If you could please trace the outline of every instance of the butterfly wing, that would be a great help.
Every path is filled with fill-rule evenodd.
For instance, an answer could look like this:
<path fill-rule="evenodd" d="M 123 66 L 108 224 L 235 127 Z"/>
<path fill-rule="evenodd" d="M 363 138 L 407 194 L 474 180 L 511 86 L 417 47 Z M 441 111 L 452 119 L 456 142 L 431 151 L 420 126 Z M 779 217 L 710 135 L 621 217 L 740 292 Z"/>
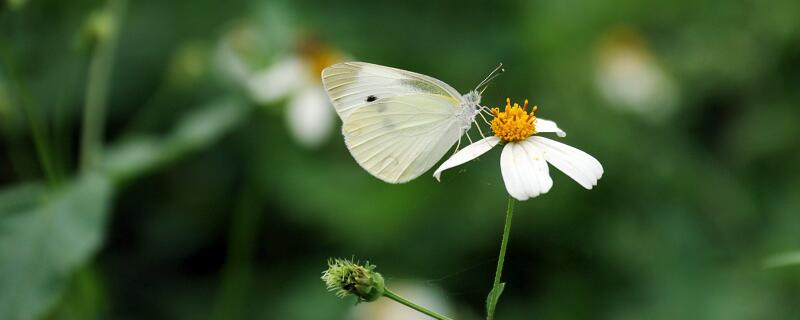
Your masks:
<path fill-rule="evenodd" d="M 461 101 L 461 96 L 455 89 L 443 82 L 434 78 L 420 74 L 404 70 L 362 62 L 345 62 L 330 66 L 322 71 L 322 82 L 335 108 L 341 119 L 346 119 L 348 115 L 357 109 L 379 99 L 418 93 L 425 93 L 447 97 Z"/>
<path fill-rule="evenodd" d="M 463 110 L 459 100 L 441 95 L 426 93 L 414 93 L 400 96 L 386 97 L 364 105 L 349 113 L 343 122 L 343 131 L 346 145 L 360 166 L 379 179 L 391 183 L 402 183 L 414 179 L 428 170 L 458 141 L 464 130 L 458 120 L 458 114 Z"/>

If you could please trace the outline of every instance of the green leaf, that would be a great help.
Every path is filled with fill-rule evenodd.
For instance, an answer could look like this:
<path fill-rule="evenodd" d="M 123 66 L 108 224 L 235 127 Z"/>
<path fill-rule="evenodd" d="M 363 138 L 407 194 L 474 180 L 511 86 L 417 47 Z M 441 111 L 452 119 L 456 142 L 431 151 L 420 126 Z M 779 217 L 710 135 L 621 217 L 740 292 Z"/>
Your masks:
<path fill-rule="evenodd" d="M 791 266 L 796 266 L 800 265 L 800 251 L 792 251 L 774 255 L 767 258 L 764 262 L 764 268 L 775 268 Z"/>
<path fill-rule="evenodd" d="M 0 220 L 7 214 L 13 213 L 35 205 L 46 193 L 47 189 L 45 185 L 40 183 L 24 183 L 0 192 Z"/>
<path fill-rule="evenodd" d="M 100 275 L 97 271 L 92 268 L 92 263 L 88 263 L 87 266 L 79 268 L 72 276 L 62 295 L 64 296 L 55 307 L 47 314 L 46 319 L 51 320 L 72 320 L 101 319 L 104 308 L 107 302 L 105 289 L 102 283 Z"/>
<path fill-rule="evenodd" d="M 7 211 L 0 213 L 0 319 L 15 320 L 35 319 L 40 317 L 57 302 L 72 273 L 89 259 L 99 247 L 112 193 L 111 183 L 104 177 L 93 173 L 79 178 L 49 193 L 44 187 L 25 185 L 0 192 L 0 208 Z M 11 195 L 24 194 L 27 200 L 11 204 L 5 203 L 16 201 Z"/>
<path fill-rule="evenodd" d="M 204 149 L 241 124 L 250 110 L 249 106 L 239 100 L 232 98 L 221 98 L 199 108 L 183 118 L 167 136 L 159 137 L 148 135 L 132 136 L 109 147 L 104 156 L 103 170 L 107 173 L 115 183 L 130 180 L 157 169 L 192 152 Z"/>
<path fill-rule="evenodd" d="M 505 287 L 505 283 L 499 283 L 497 286 L 493 287 L 487 297 L 486 302 L 487 315 L 493 316 L 498 301 Z"/>

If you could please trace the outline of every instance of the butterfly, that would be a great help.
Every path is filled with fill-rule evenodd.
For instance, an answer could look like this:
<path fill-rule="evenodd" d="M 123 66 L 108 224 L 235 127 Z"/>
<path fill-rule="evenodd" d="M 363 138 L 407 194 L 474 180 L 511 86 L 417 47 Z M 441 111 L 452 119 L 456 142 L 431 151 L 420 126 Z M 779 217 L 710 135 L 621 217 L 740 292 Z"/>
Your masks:
<path fill-rule="evenodd" d="M 483 107 L 480 105 L 481 95 L 490 81 L 504 71 L 501 64 L 490 73 L 475 89 L 463 95 L 449 85 L 437 79 L 414 72 L 363 62 L 343 62 L 325 68 L 321 73 L 322 83 L 336 111 L 343 122 L 342 131 L 347 148 L 360 166 L 374 176 L 388 183 L 404 183 L 416 178 L 434 166 L 454 144 L 459 143 L 462 136 L 468 130 Z"/>

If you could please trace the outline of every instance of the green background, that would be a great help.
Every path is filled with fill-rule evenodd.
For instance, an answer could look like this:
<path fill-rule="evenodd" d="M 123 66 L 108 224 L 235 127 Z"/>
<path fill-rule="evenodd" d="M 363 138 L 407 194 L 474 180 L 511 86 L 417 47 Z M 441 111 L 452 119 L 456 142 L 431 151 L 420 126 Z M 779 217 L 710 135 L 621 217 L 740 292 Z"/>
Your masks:
<path fill-rule="evenodd" d="M 548 194 L 518 204 L 503 278 L 508 283 L 497 310 L 497 319 L 793 319 L 800 315 L 800 266 L 784 254 L 800 251 L 800 2 L 787 0 L 761 2 L 694 0 L 659 1 L 368 1 L 116 1 L 107 12 L 105 1 L 5 0 L 0 7 L 0 135 L 0 319 L 348 319 L 354 302 L 327 293 L 319 277 L 330 256 L 353 257 L 375 263 L 390 287 L 399 280 L 436 291 L 458 319 L 479 319 L 492 281 L 506 203 L 497 150 L 445 174 L 439 184 L 427 174 L 405 185 L 388 185 L 368 175 L 350 158 L 336 127 L 325 144 L 312 150 L 301 146 L 287 132 L 284 100 L 258 105 L 215 63 L 215 52 L 228 33 L 246 22 L 257 36 L 247 60 L 253 68 L 265 68 L 293 52 L 293 44 L 310 35 L 356 59 L 433 75 L 465 93 L 501 61 L 508 71 L 488 88 L 482 101 L 490 106 L 527 98 L 539 106 L 539 116 L 557 121 L 569 136 L 559 140 L 588 152 L 602 163 L 606 172 L 595 189 L 587 191 L 551 166 L 554 187 Z M 100 163 L 81 171 L 79 154 L 87 87 L 92 87 L 90 69 L 108 43 L 102 30 L 119 30 L 108 79 L 108 95 Z M 657 94 L 647 95 L 637 77 L 623 79 L 620 91 L 645 96 L 628 107 L 600 90 L 607 56 L 632 49 L 659 78 Z"/>

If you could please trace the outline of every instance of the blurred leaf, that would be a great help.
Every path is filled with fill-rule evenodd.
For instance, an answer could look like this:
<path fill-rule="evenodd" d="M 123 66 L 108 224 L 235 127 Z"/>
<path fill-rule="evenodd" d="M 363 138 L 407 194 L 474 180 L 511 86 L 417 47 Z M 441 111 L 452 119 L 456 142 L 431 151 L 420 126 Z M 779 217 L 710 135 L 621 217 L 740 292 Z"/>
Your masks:
<path fill-rule="evenodd" d="M 0 204 L 0 208 L 11 210 L 0 214 L 0 319 L 17 320 L 38 318 L 56 302 L 74 270 L 85 263 L 99 247 L 112 192 L 111 185 L 105 177 L 90 173 L 50 193 L 42 192 L 42 187 L 23 186 L 3 191 L 0 195 L 0 200 L 11 201 L 9 195 L 27 194 L 29 200 L 37 197 L 37 201 L 25 201 L 14 205 Z"/>
<path fill-rule="evenodd" d="M 249 109 L 242 101 L 234 99 L 222 99 L 210 103 L 189 114 L 182 119 L 171 134 L 161 140 L 153 136 L 135 136 L 111 147 L 107 150 L 103 167 L 114 181 L 126 180 L 130 179 L 168 163 L 189 153 L 206 147 L 233 128 L 243 120 Z"/>
<path fill-rule="evenodd" d="M 796 266 L 800 265 L 800 251 L 794 251 L 775 255 L 768 258 L 764 261 L 764 268 L 773 268 L 791 266 Z"/>
<path fill-rule="evenodd" d="M 6 214 L 23 210 L 26 208 L 33 206 L 43 197 L 47 189 L 45 185 L 38 183 L 24 183 L 9 189 L 3 190 L 0 193 L 0 219 L 4 218 Z"/>
<path fill-rule="evenodd" d="M 60 302 L 47 317 L 48 320 L 72 320 L 99 319 L 104 309 L 105 299 L 105 292 L 97 272 L 91 266 L 78 269 L 72 278 L 64 293 L 64 297 Z"/>

